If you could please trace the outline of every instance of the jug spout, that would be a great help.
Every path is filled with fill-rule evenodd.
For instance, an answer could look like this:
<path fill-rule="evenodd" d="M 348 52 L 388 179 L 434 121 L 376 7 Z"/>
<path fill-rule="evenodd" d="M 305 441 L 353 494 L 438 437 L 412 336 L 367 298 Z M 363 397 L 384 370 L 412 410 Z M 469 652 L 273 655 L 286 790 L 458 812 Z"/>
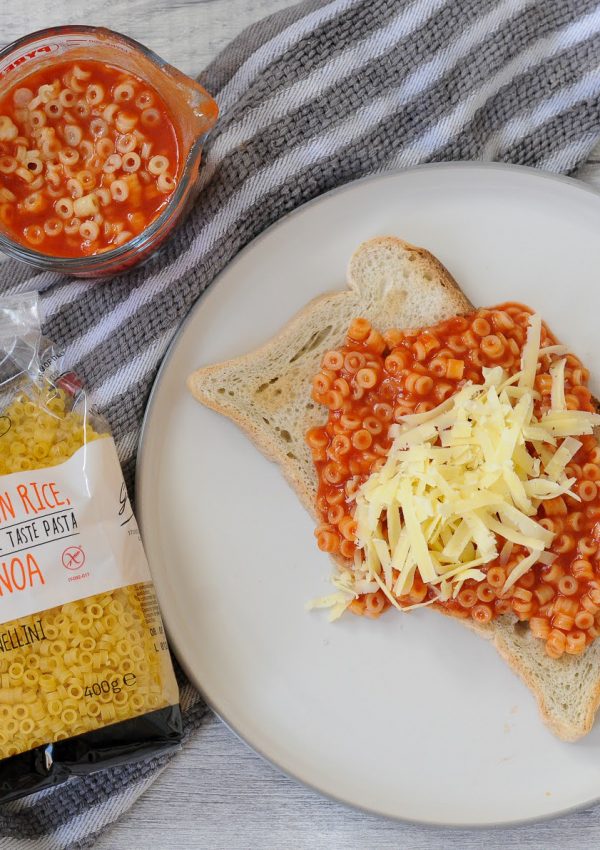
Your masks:
<path fill-rule="evenodd" d="M 171 100 L 182 122 L 190 126 L 182 127 L 182 141 L 185 149 L 184 128 L 196 138 L 205 135 L 214 125 L 218 116 L 218 105 L 201 84 L 184 74 L 176 68 L 168 64 L 163 66 L 162 70 L 165 76 L 165 87 L 171 86 Z"/>

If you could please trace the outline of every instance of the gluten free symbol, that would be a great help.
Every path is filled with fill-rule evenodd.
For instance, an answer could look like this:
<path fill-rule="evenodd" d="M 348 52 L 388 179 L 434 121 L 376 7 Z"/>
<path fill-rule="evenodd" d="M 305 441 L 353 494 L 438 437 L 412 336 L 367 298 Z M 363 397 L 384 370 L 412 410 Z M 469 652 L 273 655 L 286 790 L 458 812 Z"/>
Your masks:
<path fill-rule="evenodd" d="M 81 546 L 70 546 L 65 549 L 62 554 L 62 563 L 65 568 L 74 571 L 81 569 L 85 563 L 85 554 Z"/>

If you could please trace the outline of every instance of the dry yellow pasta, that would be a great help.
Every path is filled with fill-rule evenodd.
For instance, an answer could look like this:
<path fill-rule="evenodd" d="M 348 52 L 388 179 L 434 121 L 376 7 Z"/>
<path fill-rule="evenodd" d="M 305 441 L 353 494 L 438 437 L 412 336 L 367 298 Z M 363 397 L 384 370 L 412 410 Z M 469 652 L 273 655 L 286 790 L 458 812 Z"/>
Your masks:
<path fill-rule="evenodd" d="M 61 373 L 62 351 L 42 336 L 37 293 L 0 297 L 0 357 L 3 366 L 0 387 L 0 803 L 63 781 L 72 775 L 96 771 L 107 761 L 121 763 L 176 748 L 182 733 L 177 684 L 137 523 L 131 508 L 114 441 L 103 419 L 93 413 L 79 379 L 72 373 Z M 68 228 L 83 223 L 72 215 L 72 200 L 64 197 L 64 221 L 56 216 L 54 226 Z M 75 748 L 69 739 L 78 738 Z"/>
<path fill-rule="evenodd" d="M 0 626 L 0 759 L 16 755 L 40 745 L 55 742 L 177 703 L 177 691 L 152 584 L 148 582 L 118 589 L 23 617 Z M 11 424 L 0 438 L 0 475 L 62 464 L 87 442 L 103 438 L 79 413 L 70 409 L 70 395 L 49 385 L 45 389 L 19 394 L 3 412 L 0 423 Z"/>
<path fill-rule="evenodd" d="M 151 623 L 156 621 L 154 592 L 150 583 L 116 590 L 106 594 L 72 603 L 1 626 L 0 679 L 0 760 L 42 745 L 85 732 L 170 705 L 178 700 L 162 657 L 165 653 L 164 636 L 153 637 Z"/>

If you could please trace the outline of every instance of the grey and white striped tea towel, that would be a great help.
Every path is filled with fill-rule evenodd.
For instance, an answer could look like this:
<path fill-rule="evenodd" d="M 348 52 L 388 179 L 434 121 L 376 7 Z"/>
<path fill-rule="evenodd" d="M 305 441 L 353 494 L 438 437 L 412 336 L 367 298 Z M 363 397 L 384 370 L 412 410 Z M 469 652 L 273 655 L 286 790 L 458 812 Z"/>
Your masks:
<path fill-rule="evenodd" d="M 48 336 L 66 346 L 67 364 L 81 373 L 112 428 L 131 485 L 140 424 L 153 379 L 165 350 L 190 307 L 240 248 L 288 211 L 335 186 L 373 172 L 438 160 L 481 159 L 520 163 L 557 172 L 573 172 L 600 138 L 600 4 L 595 0 L 347 0 L 307 0 L 248 29 L 201 75 L 202 82 L 218 99 L 222 116 L 206 148 L 203 193 L 190 217 L 164 250 L 144 267 L 104 283 L 78 282 L 9 263 L 0 267 L 1 292 L 42 289 Z M 0 847 L 45 850 L 88 847 L 101 830 L 118 818 L 155 779 L 169 759 L 165 758 L 109 770 L 0 808 Z M 188 736 L 201 726 L 205 708 L 191 686 L 183 681 L 182 699 Z"/>

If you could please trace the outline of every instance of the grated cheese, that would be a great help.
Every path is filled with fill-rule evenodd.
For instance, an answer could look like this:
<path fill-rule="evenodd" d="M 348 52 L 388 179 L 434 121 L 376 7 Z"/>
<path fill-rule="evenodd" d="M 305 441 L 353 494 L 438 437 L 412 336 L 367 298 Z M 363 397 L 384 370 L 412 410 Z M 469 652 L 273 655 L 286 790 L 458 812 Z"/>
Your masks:
<path fill-rule="evenodd" d="M 540 349 L 541 327 L 541 317 L 537 314 L 530 316 L 528 331 L 526 341 L 522 351 L 521 364 L 521 374 L 518 383 L 519 386 L 533 390 L 534 383 L 536 375 Z"/>
<path fill-rule="evenodd" d="M 566 359 L 562 358 L 554 363 L 550 368 L 550 375 L 552 379 L 551 396 L 551 406 L 552 410 L 566 410 L 565 389 L 565 373 Z"/>
<path fill-rule="evenodd" d="M 568 354 L 568 350 L 567 346 L 561 344 L 551 345 L 541 348 L 540 347 L 539 356 L 547 356 L 552 354 L 559 355 L 564 355 Z"/>
<path fill-rule="evenodd" d="M 582 443 L 572 437 L 568 436 L 545 465 L 546 474 L 552 479 L 556 481 L 565 468 L 573 457 L 581 447 Z"/>
<path fill-rule="evenodd" d="M 394 441 L 384 466 L 369 477 L 356 494 L 357 543 L 360 556 L 348 578 L 348 587 L 357 587 L 362 583 L 376 584 L 396 607 L 408 611 L 395 598 L 409 593 L 416 575 L 434 590 L 435 597 L 410 608 L 456 597 L 466 579 L 484 580 L 482 567 L 499 557 L 506 563 L 515 544 L 530 551 L 506 579 L 506 590 L 537 562 L 551 563 L 554 556 L 548 550 L 554 536 L 534 519 L 543 500 L 566 494 L 577 499 L 571 488 L 575 480 L 566 476 L 565 469 L 582 444 L 574 437 L 590 433 L 600 421 L 600 415 L 566 409 L 564 387 L 565 359 L 557 360 L 550 369 L 552 379 L 551 410 L 538 420 L 534 414 L 534 400 L 540 397 L 534 386 L 540 356 L 565 355 L 564 346 L 549 346 L 540 351 L 541 319 L 535 314 L 530 320 L 519 373 L 509 377 L 500 366 L 483 370 L 483 386 L 468 384 L 436 408 L 425 413 L 405 416 L 401 422 L 389 428 Z M 539 458 L 527 446 L 533 444 Z M 554 452 L 547 446 L 558 446 Z"/>

